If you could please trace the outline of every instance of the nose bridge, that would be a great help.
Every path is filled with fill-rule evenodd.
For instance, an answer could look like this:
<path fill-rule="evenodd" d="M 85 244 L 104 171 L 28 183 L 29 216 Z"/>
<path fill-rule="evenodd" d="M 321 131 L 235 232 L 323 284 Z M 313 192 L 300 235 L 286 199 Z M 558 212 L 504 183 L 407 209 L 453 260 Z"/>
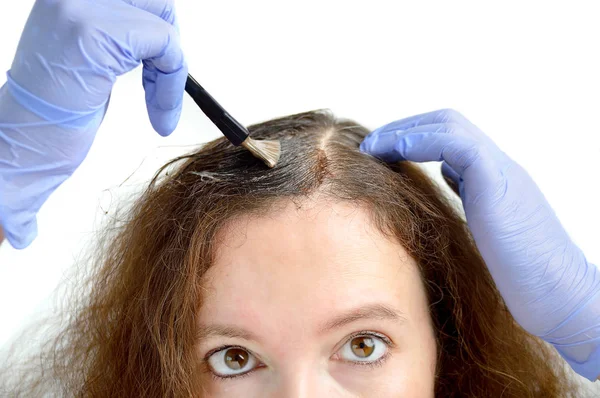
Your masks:
<path fill-rule="evenodd" d="M 305 317 L 301 315 L 286 323 L 286 333 L 279 333 L 281 339 L 276 341 L 275 345 L 277 349 L 272 350 L 277 358 L 272 364 L 276 381 L 267 388 L 269 392 L 263 396 L 270 398 L 318 398 L 322 397 L 333 398 L 348 398 L 348 395 L 329 373 L 328 368 L 328 358 L 315 343 L 315 337 L 310 330 L 306 327 L 307 321 Z"/>
<path fill-rule="evenodd" d="M 279 381 L 273 390 L 272 398 L 318 398 L 322 397 L 333 398 L 340 398 L 346 396 L 336 388 L 335 384 L 331 378 L 327 376 L 327 372 L 320 365 L 312 363 L 306 363 L 304 364 L 298 364 L 294 367 L 286 370 L 283 374 L 281 372 Z"/>

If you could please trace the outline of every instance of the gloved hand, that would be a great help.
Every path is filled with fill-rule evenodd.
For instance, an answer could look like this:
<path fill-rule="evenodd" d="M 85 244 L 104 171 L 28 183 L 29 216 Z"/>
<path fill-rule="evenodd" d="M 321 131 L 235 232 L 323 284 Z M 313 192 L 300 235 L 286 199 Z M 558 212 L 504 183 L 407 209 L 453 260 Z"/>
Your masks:
<path fill-rule="evenodd" d="M 504 153 L 474 125 L 457 112 L 450 110 L 440 110 L 403 119 L 381 127 L 367 136 L 361 146 L 361 150 L 389 162 L 405 160 L 418 162 L 442 161 L 442 172 L 457 183 L 470 230 L 498 288 L 512 314 L 522 327 L 554 345 L 575 371 L 594 381 L 600 374 L 600 270 L 586 260 L 585 256 L 569 237 L 541 192 L 526 171 Z"/>
<path fill-rule="evenodd" d="M 169 135 L 178 124 L 187 74 L 187 68 L 180 46 L 172 0 L 37 0 L 23 32 L 12 67 L 7 75 L 8 81 L 0 90 L 0 222 L 9 241 L 16 248 L 26 247 L 37 234 L 35 215 L 51 193 L 72 174 L 86 156 L 105 113 L 116 77 L 133 69 L 143 61 L 143 81 L 150 120 L 155 130 L 162 135 Z"/>

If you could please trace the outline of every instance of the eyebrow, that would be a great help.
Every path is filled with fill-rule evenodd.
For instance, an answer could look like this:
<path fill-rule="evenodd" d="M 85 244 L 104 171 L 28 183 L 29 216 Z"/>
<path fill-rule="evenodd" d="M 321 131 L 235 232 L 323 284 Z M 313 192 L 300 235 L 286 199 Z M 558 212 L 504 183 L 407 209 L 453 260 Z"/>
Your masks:
<path fill-rule="evenodd" d="M 396 322 L 404 322 L 406 319 L 403 313 L 387 305 L 380 303 L 375 303 L 349 310 L 322 324 L 318 333 L 323 334 L 360 320 L 374 319 L 381 320 L 388 320 Z M 197 339 L 200 340 L 210 337 L 222 337 L 237 338 L 252 341 L 258 341 L 258 339 L 252 332 L 236 326 L 228 325 L 208 325 L 201 326 L 197 334 Z"/>
<path fill-rule="evenodd" d="M 256 336 L 251 332 L 239 327 L 226 325 L 209 325 L 205 326 L 201 326 L 197 333 L 196 339 L 201 340 L 211 337 L 220 337 L 237 338 L 252 341 L 257 341 Z"/>
<path fill-rule="evenodd" d="M 406 319 L 403 313 L 387 305 L 380 303 L 375 303 L 356 308 L 341 314 L 323 324 L 319 330 L 319 333 L 323 334 L 360 320 L 371 319 L 384 320 L 388 320 L 396 322 L 404 322 Z"/>

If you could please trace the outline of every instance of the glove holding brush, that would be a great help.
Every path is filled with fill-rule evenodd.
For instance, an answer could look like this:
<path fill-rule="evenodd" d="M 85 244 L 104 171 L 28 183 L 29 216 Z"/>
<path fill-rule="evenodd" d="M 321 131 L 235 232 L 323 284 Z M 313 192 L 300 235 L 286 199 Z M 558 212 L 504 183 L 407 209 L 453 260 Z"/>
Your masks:
<path fill-rule="evenodd" d="M 26 248 L 37 235 L 36 214 L 53 191 L 71 176 L 87 155 L 106 112 L 111 92 L 117 77 L 134 69 L 143 63 L 143 82 L 148 113 L 153 127 L 161 136 L 168 136 L 178 124 L 182 107 L 182 100 L 188 77 L 187 67 L 180 45 L 173 0 L 67 0 L 59 1 L 37 0 L 26 24 L 6 83 L 0 91 L 0 221 L 4 234 L 14 248 Z M 244 146 L 272 167 L 276 163 L 279 153 L 279 143 L 263 143 L 248 138 L 247 131 L 232 118 L 197 84 L 188 87 L 197 103 L 202 99 L 203 109 L 234 144 Z"/>

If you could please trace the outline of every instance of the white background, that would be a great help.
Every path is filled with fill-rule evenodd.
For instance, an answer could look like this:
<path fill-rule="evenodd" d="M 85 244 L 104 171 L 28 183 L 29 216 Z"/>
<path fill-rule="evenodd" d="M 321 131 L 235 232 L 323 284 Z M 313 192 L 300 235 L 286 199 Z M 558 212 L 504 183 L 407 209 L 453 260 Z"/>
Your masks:
<path fill-rule="evenodd" d="M 600 12 L 594 8 L 594 2 L 561 2 L 560 6 L 545 2 L 438 2 L 414 1 L 409 4 L 396 1 L 220 1 L 186 0 L 177 3 L 183 43 L 192 74 L 242 123 L 247 124 L 287 114 L 319 108 L 330 108 L 339 116 L 349 117 L 371 128 L 411 115 L 445 107 L 455 108 L 467 116 L 532 174 L 570 233 L 592 262 L 600 264 L 600 59 L 598 55 L 600 35 Z M 89 156 L 74 176 L 56 191 L 39 213 L 39 238 L 26 250 L 16 251 L 5 242 L 0 249 L 0 345 L 4 344 L 52 293 L 66 270 L 73 266 L 97 228 L 116 209 L 117 196 L 146 182 L 164 161 L 220 135 L 187 97 L 180 126 L 168 139 L 154 134 L 145 112 L 140 68 L 119 80 L 113 92 L 110 109 Z M 0 70 L 9 70 L 23 25 L 34 1 L 21 0 L 0 12 Z"/>

